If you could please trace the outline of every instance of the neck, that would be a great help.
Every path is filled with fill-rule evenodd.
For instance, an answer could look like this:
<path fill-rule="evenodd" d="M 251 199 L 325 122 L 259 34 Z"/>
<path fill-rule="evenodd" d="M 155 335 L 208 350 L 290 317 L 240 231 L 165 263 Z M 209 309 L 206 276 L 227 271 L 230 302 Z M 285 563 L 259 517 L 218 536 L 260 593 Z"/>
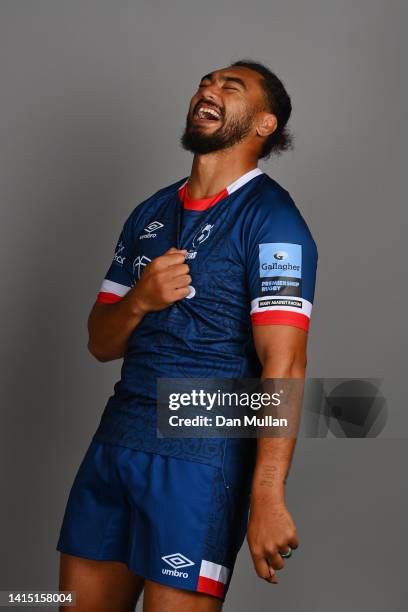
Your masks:
<path fill-rule="evenodd" d="M 217 193 L 233 182 L 247 172 L 257 167 L 257 158 L 245 159 L 239 156 L 227 154 L 223 151 L 204 155 L 195 155 L 193 160 L 192 167 L 188 183 L 188 191 L 192 199 L 200 199 L 207 198 Z"/>

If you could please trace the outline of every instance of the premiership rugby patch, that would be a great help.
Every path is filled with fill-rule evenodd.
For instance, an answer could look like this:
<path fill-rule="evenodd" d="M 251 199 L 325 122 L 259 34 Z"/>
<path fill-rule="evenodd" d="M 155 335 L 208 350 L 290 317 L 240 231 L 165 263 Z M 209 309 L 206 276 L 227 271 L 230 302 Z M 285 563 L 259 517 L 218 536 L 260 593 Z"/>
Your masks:
<path fill-rule="evenodd" d="M 259 245 L 259 269 L 260 295 L 283 295 L 296 297 L 300 297 L 302 293 L 302 246 L 298 244 L 286 243 L 263 243 Z"/>

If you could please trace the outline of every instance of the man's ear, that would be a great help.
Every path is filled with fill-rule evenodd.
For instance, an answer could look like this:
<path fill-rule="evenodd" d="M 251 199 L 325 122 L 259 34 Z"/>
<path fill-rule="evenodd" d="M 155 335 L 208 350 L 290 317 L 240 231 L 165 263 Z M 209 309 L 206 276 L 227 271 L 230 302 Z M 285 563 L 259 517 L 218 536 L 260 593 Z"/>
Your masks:
<path fill-rule="evenodd" d="M 264 112 L 259 119 L 258 124 L 256 130 L 257 134 L 262 137 L 266 137 L 272 134 L 276 130 L 277 126 L 277 119 L 275 115 L 271 113 Z"/>

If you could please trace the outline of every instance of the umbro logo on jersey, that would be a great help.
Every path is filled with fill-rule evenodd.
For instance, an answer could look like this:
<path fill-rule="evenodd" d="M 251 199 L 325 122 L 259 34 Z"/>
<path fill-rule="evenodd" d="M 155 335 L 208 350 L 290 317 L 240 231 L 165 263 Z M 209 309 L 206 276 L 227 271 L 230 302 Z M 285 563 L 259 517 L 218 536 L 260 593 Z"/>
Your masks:
<path fill-rule="evenodd" d="M 139 236 L 140 241 L 142 239 L 154 238 L 158 235 L 156 233 L 152 233 L 165 226 L 161 222 L 155 221 L 153 221 L 143 229 L 148 233 Z"/>
<path fill-rule="evenodd" d="M 178 570 L 195 565 L 196 564 L 181 553 L 174 553 L 172 554 L 161 557 L 163 561 L 169 565 L 173 569 L 163 568 L 162 571 L 163 574 L 181 578 L 188 578 L 189 574 L 187 572 Z"/>
<path fill-rule="evenodd" d="M 120 265 L 123 265 L 124 261 L 127 258 L 120 254 L 124 251 L 125 247 L 122 242 L 119 242 L 119 243 L 115 252 L 113 260 Z"/>
<path fill-rule="evenodd" d="M 137 272 L 137 278 L 140 279 L 142 273 L 144 268 L 147 264 L 151 262 L 151 258 L 150 260 L 147 256 L 141 255 L 143 256 L 137 256 L 134 261 L 133 264 L 133 273 Z"/>
<path fill-rule="evenodd" d="M 198 231 L 194 237 L 193 240 L 192 244 L 193 248 L 197 248 L 202 244 L 209 238 L 211 231 L 214 226 L 215 225 L 208 224 L 204 224 Z"/>

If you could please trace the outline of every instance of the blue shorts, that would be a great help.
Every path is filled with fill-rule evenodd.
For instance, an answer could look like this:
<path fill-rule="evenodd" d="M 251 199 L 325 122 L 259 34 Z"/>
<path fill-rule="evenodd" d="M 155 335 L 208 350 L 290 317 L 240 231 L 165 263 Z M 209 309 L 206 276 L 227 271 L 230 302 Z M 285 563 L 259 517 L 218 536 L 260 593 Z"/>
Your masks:
<path fill-rule="evenodd" d="M 252 465 L 246 465 L 243 469 L 232 466 L 217 467 L 174 457 L 155 454 L 92 440 L 74 480 L 67 503 L 56 550 L 73 555 L 98 560 L 113 560 L 125 563 L 131 571 L 142 577 L 171 587 L 206 593 L 224 600 L 231 578 L 236 557 L 245 537 L 249 506 Z"/>

